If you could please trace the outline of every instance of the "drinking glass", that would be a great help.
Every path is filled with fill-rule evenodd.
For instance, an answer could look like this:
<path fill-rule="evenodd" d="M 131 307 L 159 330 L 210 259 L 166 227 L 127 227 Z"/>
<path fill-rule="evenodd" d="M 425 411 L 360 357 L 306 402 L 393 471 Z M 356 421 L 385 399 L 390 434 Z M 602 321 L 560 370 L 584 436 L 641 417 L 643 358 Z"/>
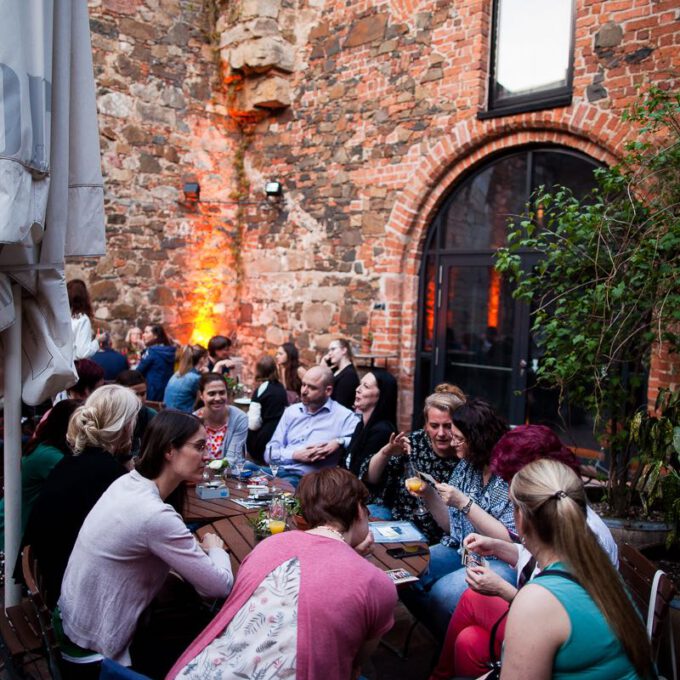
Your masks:
<path fill-rule="evenodd" d="M 275 444 L 269 444 L 269 466 L 271 471 L 272 477 L 272 486 L 271 490 L 274 494 L 276 490 L 276 479 L 278 471 L 280 466 L 280 462 L 281 454 L 279 446 Z"/>
<path fill-rule="evenodd" d="M 244 457 L 238 455 L 232 463 L 233 470 L 237 480 L 236 489 L 243 489 L 242 476 L 246 462 Z"/>
<path fill-rule="evenodd" d="M 407 490 L 416 492 L 424 490 L 426 483 L 423 479 L 421 479 L 417 471 L 413 465 L 409 462 L 406 472 L 408 476 L 405 480 L 405 485 Z M 417 496 L 417 507 L 414 513 L 414 515 L 421 518 L 427 515 L 428 511 L 421 497 Z"/>
<path fill-rule="evenodd" d="M 281 533 L 286 529 L 287 510 L 285 501 L 281 498 L 275 498 L 270 502 L 269 509 L 269 529 L 271 534 Z"/>

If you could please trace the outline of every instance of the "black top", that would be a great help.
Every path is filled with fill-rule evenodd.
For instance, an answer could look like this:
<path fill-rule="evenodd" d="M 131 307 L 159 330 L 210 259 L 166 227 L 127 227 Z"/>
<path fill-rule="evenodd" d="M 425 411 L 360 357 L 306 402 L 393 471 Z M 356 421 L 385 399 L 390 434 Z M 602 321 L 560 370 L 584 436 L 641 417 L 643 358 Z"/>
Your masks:
<path fill-rule="evenodd" d="M 138 458 L 141 452 L 141 444 L 147 427 L 153 418 L 157 415 L 157 411 L 147 406 L 143 405 L 137 416 L 132 438 L 131 454 L 134 458 Z"/>
<path fill-rule="evenodd" d="M 287 392 L 281 383 L 276 380 L 271 380 L 263 392 L 259 397 L 256 391 L 251 401 L 261 404 L 261 410 L 262 426 L 257 430 L 249 430 L 247 441 L 247 451 L 254 460 L 263 462 L 265 448 L 271 439 L 281 417 L 288 404 Z"/>
<path fill-rule="evenodd" d="M 358 476 L 364 460 L 369 459 L 383 447 L 389 440 L 391 434 L 396 432 L 393 424 L 386 420 L 382 420 L 372 424 L 366 429 L 362 418 L 357 426 L 349 444 L 346 456 L 342 457 L 342 465 Z"/>
<path fill-rule="evenodd" d="M 356 389 L 360 383 L 357 372 L 353 364 L 349 364 L 334 376 L 334 383 L 331 398 L 352 411 L 355 398 Z"/>
<path fill-rule="evenodd" d="M 126 469 L 108 452 L 97 448 L 89 448 L 78 455 L 64 457 L 54 468 L 48 477 L 44 487 L 32 510 L 23 539 L 23 545 L 31 545 L 44 578 L 48 607 L 53 608 L 56 604 L 60 594 L 61 583 L 74 545 L 84 520 L 106 489 L 119 477 L 126 473 Z"/>

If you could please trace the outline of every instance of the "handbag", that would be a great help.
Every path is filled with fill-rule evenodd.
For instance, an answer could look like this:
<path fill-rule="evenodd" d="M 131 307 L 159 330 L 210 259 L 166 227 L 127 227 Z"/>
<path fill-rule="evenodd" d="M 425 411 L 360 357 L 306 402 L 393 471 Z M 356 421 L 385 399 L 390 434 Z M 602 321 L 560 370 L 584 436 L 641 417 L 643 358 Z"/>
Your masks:
<path fill-rule="evenodd" d="M 485 680 L 499 680 L 501 672 L 501 660 L 496 657 L 495 650 L 495 645 L 498 628 L 509 612 L 509 608 L 505 611 L 494 624 L 491 630 L 489 644 L 489 660 L 488 665 L 490 669 L 490 673 L 485 676 Z M 562 570 L 547 570 L 535 575 L 534 579 L 547 575 L 557 575 L 568 579 L 578 584 L 580 582 L 571 574 Z"/>

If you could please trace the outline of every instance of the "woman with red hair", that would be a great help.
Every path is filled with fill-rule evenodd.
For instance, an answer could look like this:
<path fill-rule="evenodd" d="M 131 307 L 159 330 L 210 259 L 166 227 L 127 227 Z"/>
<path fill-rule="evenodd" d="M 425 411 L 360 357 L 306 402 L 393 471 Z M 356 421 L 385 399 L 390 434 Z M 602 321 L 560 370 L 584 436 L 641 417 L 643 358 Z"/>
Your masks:
<path fill-rule="evenodd" d="M 468 588 L 460 599 L 449 624 L 438 665 L 429 680 L 441 680 L 455 676 L 476 677 L 488 672 L 491 660 L 490 649 L 492 634 L 495 659 L 500 659 L 501 646 L 505 635 L 505 623 L 510 604 L 520 588 L 537 571 L 535 558 L 522 545 L 472 533 L 462 542 L 469 551 L 478 555 L 496 557 L 517 568 L 516 587 L 499 577 L 494 571 L 485 566 L 472 566 L 466 571 Z M 506 433 L 496 444 L 491 455 L 491 470 L 509 484 L 520 470 L 534 460 L 549 459 L 563 463 L 579 474 L 580 468 L 579 461 L 550 428 L 539 425 L 521 425 Z M 587 523 L 614 565 L 618 564 L 617 548 L 609 530 L 596 513 L 588 506 L 587 511 Z"/>

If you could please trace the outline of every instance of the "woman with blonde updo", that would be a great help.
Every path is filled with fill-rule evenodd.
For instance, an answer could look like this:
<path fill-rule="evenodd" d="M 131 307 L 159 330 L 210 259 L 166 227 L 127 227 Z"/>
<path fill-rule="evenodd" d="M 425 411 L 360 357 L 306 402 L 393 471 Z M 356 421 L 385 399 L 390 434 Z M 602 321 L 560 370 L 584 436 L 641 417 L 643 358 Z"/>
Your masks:
<path fill-rule="evenodd" d="M 106 385 L 94 391 L 84 404 L 75 410 L 69 422 L 67 439 L 75 455 L 63 459 L 55 466 L 32 510 L 24 537 L 23 545 L 31 545 L 43 572 L 49 607 L 53 607 L 58 599 L 63 575 L 79 531 L 87 515 L 103 493 L 115 479 L 126 473 L 131 458 L 130 454 L 132 433 L 141 403 L 131 389 L 117 385 Z"/>
<path fill-rule="evenodd" d="M 596 680 L 615 678 L 627 680 L 656 677 L 651 658 L 651 650 L 644 626 L 625 591 L 619 575 L 586 522 L 587 505 L 584 487 L 576 473 L 564 464 L 553 460 L 542 459 L 528 464 L 514 476 L 509 494 L 515 507 L 517 529 L 528 550 L 536 557 L 541 572 L 518 592 L 509 610 L 501 674 L 503 680 L 526 678 L 540 679 L 555 677 L 566 679 L 587 677 Z"/>

